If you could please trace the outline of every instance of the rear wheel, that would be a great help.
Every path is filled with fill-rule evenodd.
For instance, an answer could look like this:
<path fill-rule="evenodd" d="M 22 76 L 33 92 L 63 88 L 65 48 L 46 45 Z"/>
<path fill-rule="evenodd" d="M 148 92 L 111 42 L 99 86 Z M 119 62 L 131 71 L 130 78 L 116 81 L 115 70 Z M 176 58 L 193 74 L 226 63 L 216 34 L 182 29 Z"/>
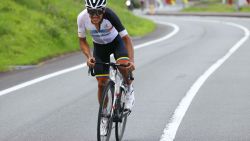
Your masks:
<path fill-rule="evenodd" d="M 104 89 L 102 96 L 102 99 L 100 104 L 98 116 L 97 129 L 97 140 L 100 141 L 109 141 L 110 135 L 111 135 L 113 120 L 113 108 L 112 108 L 114 96 L 114 83 L 111 81 L 109 81 Z"/>
<path fill-rule="evenodd" d="M 118 100 L 120 104 L 118 105 L 120 105 L 118 113 L 120 115 L 119 118 L 120 116 L 120 121 L 116 121 L 115 125 L 115 129 L 116 141 L 121 141 L 123 137 L 126 126 L 128 114 L 129 114 L 128 112 L 124 112 L 124 108 L 125 94 L 123 90 L 121 90 L 121 96 L 119 100 Z"/>

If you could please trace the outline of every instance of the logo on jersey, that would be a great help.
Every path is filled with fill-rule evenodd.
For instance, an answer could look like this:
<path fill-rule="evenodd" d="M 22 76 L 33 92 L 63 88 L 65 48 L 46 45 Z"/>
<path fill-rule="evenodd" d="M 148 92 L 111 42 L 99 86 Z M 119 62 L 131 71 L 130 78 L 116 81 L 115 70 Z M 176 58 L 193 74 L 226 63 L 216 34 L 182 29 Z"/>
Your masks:
<path fill-rule="evenodd" d="M 106 24 L 105 27 L 107 30 L 108 31 L 110 32 L 112 30 L 113 26 L 108 24 Z"/>

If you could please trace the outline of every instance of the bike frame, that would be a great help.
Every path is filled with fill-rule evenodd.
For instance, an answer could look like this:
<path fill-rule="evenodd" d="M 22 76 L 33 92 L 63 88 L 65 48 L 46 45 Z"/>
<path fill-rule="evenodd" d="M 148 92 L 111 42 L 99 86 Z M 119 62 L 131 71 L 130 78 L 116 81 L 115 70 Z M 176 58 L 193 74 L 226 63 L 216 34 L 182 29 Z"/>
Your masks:
<path fill-rule="evenodd" d="M 123 77 L 119 71 L 118 68 L 116 68 L 112 66 L 110 66 L 110 73 L 109 77 L 110 81 L 113 81 L 114 83 L 114 101 L 112 106 L 112 110 L 111 112 L 113 116 L 113 112 L 116 107 L 116 102 L 117 98 L 121 93 L 120 94 L 121 90 L 120 88 L 123 88 L 125 91 L 125 86 L 123 84 Z"/>

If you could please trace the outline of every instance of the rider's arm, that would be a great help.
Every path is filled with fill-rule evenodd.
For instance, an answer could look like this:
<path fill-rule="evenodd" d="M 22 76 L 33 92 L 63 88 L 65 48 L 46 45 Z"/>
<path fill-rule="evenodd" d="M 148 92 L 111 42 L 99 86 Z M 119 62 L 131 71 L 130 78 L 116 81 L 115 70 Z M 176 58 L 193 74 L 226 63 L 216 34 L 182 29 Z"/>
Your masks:
<path fill-rule="evenodd" d="M 122 38 L 125 44 L 126 48 L 128 51 L 128 57 L 130 58 L 130 62 L 134 63 L 134 53 L 132 41 L 129 36 L 128 32 L 127 31 L 122 24 L 119 18 L 111 9 L 107 8 L 106 9 L 106 13 L 105 18 L 107 18 L 112 24 L 116 29 L 117 30 L 119 34 Z"/>
<path fill-rule="evenodd" d="M 128 36 L 130 35 L 126 35 L 122 37 L 123 40 L 125 44 L 125 46 L 128 51 L 128 56 L 130 60 L 130 62 L 133 62 L 134 64 L 134 51 L 132 41 L 130 37 Z"/>
<path fill-rule="evenodd" d="M 85 10 L 81 12 L 78 16 L 77 20 L 78 30 L 78 34 L 80 47 L 83 53 L 86 57 L 88 59 L 92 58 L 92 57 L 89 46 L 86 40 L 86 28 L 84 22 L 86 19 L 87 17 L 88 19 L 87 15 L 87 11 Z"/>
<path fill-rule="evenodd" d="M 86 38 L 83 38 L 79 37 L 79 39 L 80 47 L 84 55 L 86 56 L 87 60 L 87 65 L 90 67 L 94 67 L 95 63 L 95 59 L 92 55 L 90 51 L 89 45 L 88 44 L 86 40 Z"/>
<path fill-rule="evenodd" d="M 91 54 L 89 46 L 86 40 L 86 38 L 80 38 L 79 36 L 79 41 L 80 47 L 83 53 L 86 57 L 87 59 L 92 58 L 92 54 Z"/>

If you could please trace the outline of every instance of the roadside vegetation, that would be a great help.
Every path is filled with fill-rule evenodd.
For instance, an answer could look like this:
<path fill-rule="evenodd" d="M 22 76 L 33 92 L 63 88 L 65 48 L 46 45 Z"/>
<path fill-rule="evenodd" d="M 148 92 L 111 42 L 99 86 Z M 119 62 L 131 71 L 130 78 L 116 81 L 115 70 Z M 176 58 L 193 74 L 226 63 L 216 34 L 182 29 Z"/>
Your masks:
<path fill-rule="evenodd" d="M 198 1 L 193 1 L 191 6 L 184 9 L 183 8 L 183 12 L 225 12 L 223 13 L 230 12 L 250 12 L 250 5 L 246 5 L 238 9 L 235 4 L 231 5 L 227 4 L 222 4 L 222 1 L 220 0 L 200 0 Z"/>
<path fill-rule="evenodd" d="M 33 65 L 50 58 L 63 54 L 80 50 L 78 43 L 76 19 L 79 12 L 84 8 L 83 4 L 83 0 L 11 0 L 2 0 L 0 6 L 0 72 L 8 71 L 20 65 Z M 115 10 L 120 17 L 131 36 L 142 36 L 151 32 L 156 28 L 153 22 L 134 16 L 125 8 L 123 0 L 109 0 L 108 6 Z"/>

